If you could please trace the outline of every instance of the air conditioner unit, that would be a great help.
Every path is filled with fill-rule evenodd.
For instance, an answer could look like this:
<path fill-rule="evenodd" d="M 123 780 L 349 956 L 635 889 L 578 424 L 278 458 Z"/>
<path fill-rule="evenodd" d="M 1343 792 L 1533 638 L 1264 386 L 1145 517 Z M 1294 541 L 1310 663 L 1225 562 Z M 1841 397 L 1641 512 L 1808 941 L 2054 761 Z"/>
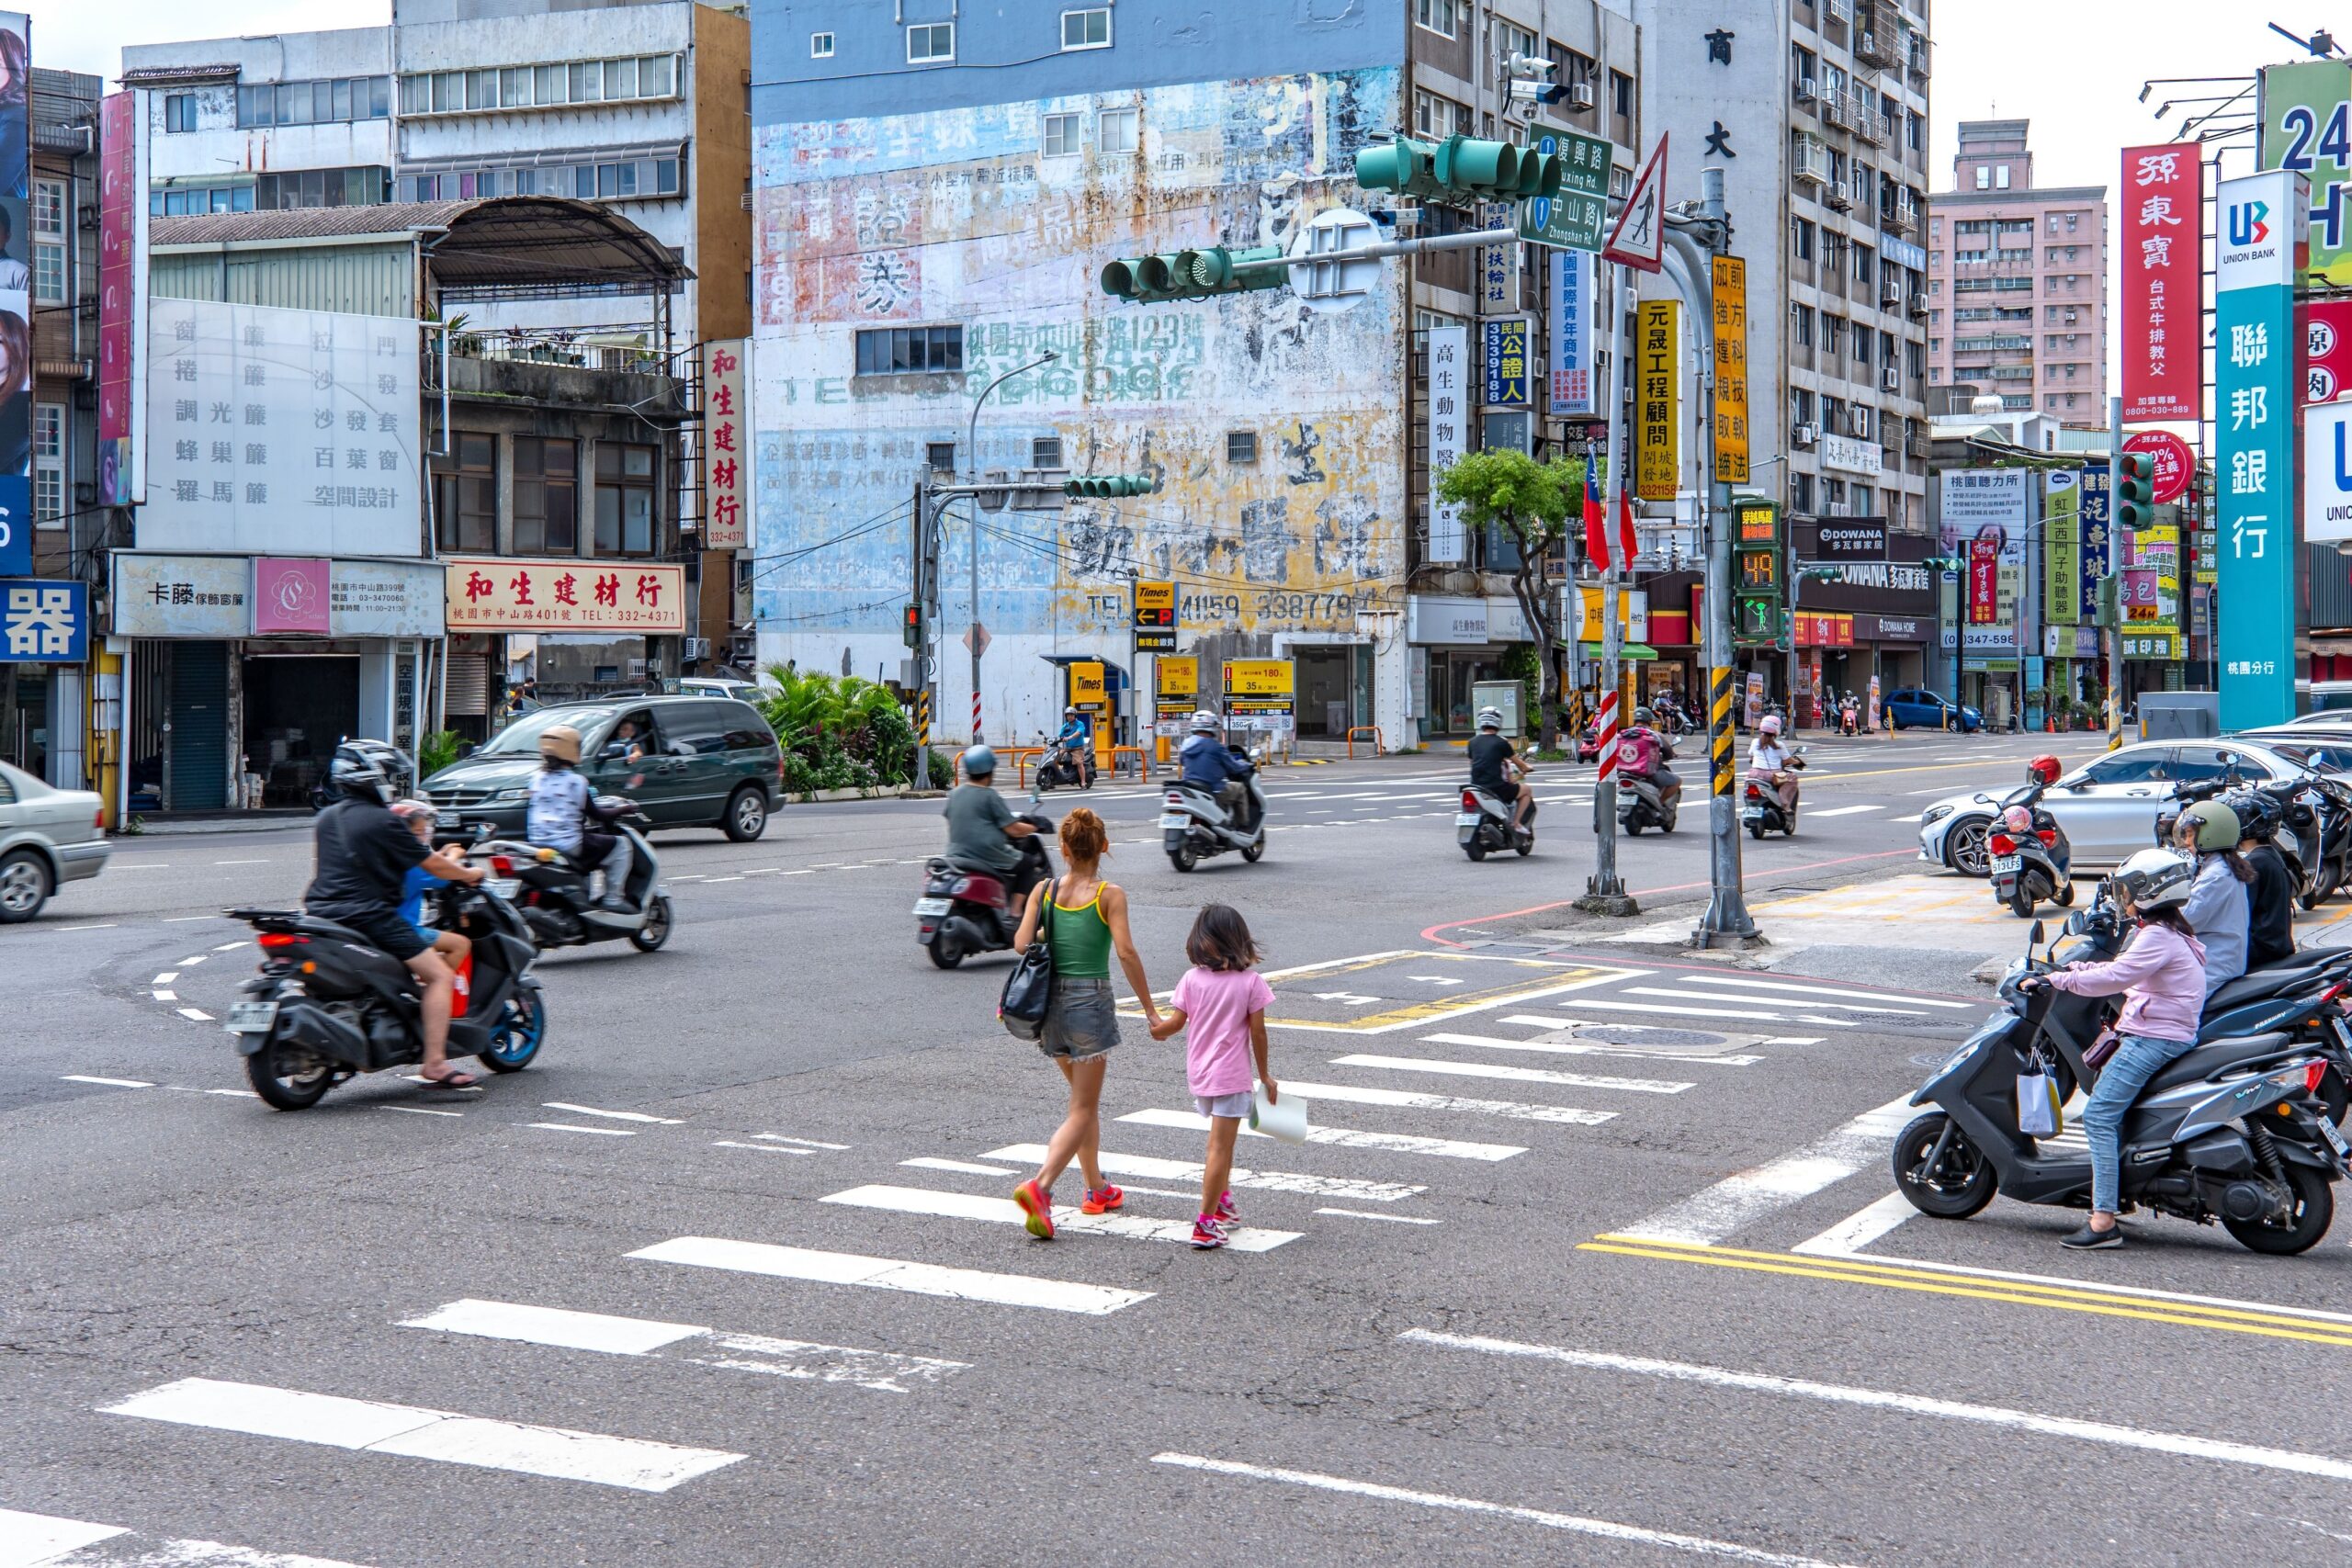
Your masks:
<path fill-rule="evenodd" d="M 1871 433 L 1871 409 L 1866 406 L 1856 405 L 1850 409 L 1849 413 L 1849 434 L 1858 438 L 1868 438 Z"/>
<path fill-rule="evenodd" d="M 1840 212 L 1849 212 L 1853 206 L 1852 201 L 1842 191 L 1832 190 L 1824 194 L 1822 197 L 1823 204 L 1833 210 Z"/>
<path fill-rule="evenodd" d="M 1589 81 L 1582 81 L 1570 84 L 1567 88 L 1566 100 L 1570 108 L 1577 110 L 1591 110 L 1595 106 L 1596 96 L 1593 84 Z"/>
<path fill-rule="evenodd" d="M 2078 321 L 2078 311 L 2070 309 L 2064 311 L 2063 319 L 2065 323 L 2072 324 Z"/>
<path fill-rule="evenodd" d="M 707 659 L 710 655 L 710 640 L 706 637 L 688 637 L 683 639 L 682 657 L 688 660 Z"/>
<path fill-rule="evenodd" d="M 1822 430 L 1817 423 L 1799 423 L 1792 429 L 1792 443 L 1800 448 L 1811 448 L 1818 443 Z"/>
<path fill-rule="evenodd" d="M 1908 297 L 1907 313 L 1914 318 L 1925 318 L 1928 312 L 1928 296 L 1924 293 L 1915 292 Z"/>
<path fill-rule="evenodd" d="M 1882 368 L 1881 382 L 1883 389 L 1891 392 L 1899 391 L 1901 387 L 1900 371 L 1892 366 Z"/>
<path fill-rule="evenodd" d="M 1888 287 L 1883 289 L 1882 298 L 1883 308 L 1889 310 L 1894 310 L 1902 308 L 1905 300 L 1904 291 L 1898 287 Z"/>
<path fill-rule="evenodd" d="M 1817 101 L 1818 92 L 1816 79 L 1810 76 L 1796 77 L 1793 90 L 1795 101 L 1802 104 L 1810 104 Z"/>

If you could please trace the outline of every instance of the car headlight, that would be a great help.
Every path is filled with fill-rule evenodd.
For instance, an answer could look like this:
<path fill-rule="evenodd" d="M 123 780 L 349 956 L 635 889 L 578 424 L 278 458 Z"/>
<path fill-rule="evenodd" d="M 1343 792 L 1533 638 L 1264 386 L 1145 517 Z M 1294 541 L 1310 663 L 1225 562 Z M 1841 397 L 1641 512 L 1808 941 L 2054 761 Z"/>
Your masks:
<path fill-rule="evenodd" d="M 516 785 L 502 789 L 491 797 L 493 801 L 507 801 L 519 800 L 527 796 L 528 786 Z"/>
<path fill-rule="evenodd" d="M 1958 808 L 1954 806 L 1947 804 L 1929 807 L 1922 815 L 1921 823 L 1923 827 L 1931 825 L 1950 816 Z"/>

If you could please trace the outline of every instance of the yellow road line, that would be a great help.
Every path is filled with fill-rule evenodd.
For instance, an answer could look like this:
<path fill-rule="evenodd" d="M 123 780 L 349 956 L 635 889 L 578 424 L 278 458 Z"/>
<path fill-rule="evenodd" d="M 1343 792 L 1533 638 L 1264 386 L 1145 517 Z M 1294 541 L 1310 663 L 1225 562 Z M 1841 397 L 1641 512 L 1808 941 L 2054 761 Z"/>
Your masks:
<path fill-rule="evenodd" d="M 2178 1304 L 2152 1306 L 2142 1298 L 2118 1296 L 2090 1290 L 1981 1280 L 1961 1275 L 1923 1276 L 1920 1271 L 1845 1260 L 1823 1260 L 1794 1254 L 1756 1252 L 1605 1234 L 1577 1249 L 1765 1273 L 1878 1286 L 1889 1289 L 2027 1305 L 2329 1345 L 2352 1346 L 2352 1327 L 2331 1332 L 2312 1326 L 2310 1320 L 2279 1314 Z"/>

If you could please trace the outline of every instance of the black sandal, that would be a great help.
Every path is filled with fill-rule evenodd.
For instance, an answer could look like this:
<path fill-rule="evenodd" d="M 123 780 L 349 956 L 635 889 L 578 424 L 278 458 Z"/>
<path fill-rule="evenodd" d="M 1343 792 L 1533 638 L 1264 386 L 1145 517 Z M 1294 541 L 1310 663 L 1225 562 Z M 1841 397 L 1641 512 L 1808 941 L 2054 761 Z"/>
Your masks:
<path fill-rule="evenodd" d="M 427 1088 L 449 1090 L 459 1090 L 478 1088 L 481 1081 L 471 1075 L 461 1070 L 453 1068 L 441 1077 L 424 1077 L 424 1081 Z"/>

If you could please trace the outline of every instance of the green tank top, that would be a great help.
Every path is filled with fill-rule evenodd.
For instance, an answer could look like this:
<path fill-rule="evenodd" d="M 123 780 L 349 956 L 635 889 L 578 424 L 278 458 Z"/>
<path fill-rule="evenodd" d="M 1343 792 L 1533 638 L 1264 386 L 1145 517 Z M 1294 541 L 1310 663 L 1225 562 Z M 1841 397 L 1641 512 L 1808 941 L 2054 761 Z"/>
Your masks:
<path fill-rule="evenodd" d="M 1087 904 L 1069 908 L 1052 901 L 1052 892 L 1048 891 L 1047 917 L 1052 923 L 1049 937 L 1054 973 L 1071 978 L 1108 978 L 1113 935 L 1100 908 L 1102 884 L 1098 883 L 1096 894 Z"/>

